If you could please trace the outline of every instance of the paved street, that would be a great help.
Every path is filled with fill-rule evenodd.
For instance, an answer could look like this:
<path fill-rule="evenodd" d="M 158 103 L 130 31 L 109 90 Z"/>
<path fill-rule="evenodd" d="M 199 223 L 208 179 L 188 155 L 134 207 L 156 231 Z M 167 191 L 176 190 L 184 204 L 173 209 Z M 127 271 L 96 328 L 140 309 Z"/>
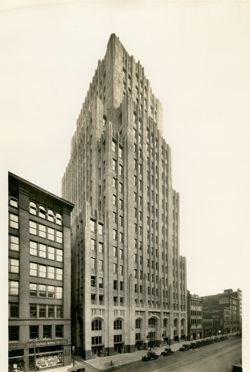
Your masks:
<path fill-rule="evenodd" d="M 166 357 L 160 357 L 158 360 L 146 362 L 141 361 L 119 368 L 118 371 L 123 372 L 134 372 L 132 371 L 141 372 L 153 371 L 156 372 L 196 372 L 231 372 L 233 364 L 241 361 L 241 338 L 234 338 L 224 341 L 204 346 L 201 348 L 183 352 L 176 352 L 174 355 Z"/>

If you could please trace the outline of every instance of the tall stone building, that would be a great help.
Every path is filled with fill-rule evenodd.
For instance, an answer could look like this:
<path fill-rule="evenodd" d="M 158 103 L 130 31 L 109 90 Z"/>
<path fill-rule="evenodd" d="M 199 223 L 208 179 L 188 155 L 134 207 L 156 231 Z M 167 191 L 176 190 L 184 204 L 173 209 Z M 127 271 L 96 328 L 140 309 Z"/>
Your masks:
<path fill-rule="evenodd" d="M 77 121 L 77 127 L 71 143 L 71 156 L 62 181 L 63 197 L 75 204 L 72 224 L 72 273 L 73 305 L 72 309 L 73 339 L 77 352 L 88 358 L 98 355 L 109 355 L 115 352 L 131 352 L 137 349 L 187 337 L 186 260 L 179 254 L 179 194 L 172 188 L 171 169 L 171 152 L 161 133 L 161 111 L 160 102 L 154 95 L 140 63 L 135 61 L 134 57 L 129 55 L 117 37 L 113 33 L 109 40 L 105 57 L 99 62 Z"/>
<path fill-rule="evenodd" d="M 13 174 L 9 172 L 9 307 L 9 372 L 28 371 L 35 371 L 45 368 L 70 364 L 71 360 L 70 284 L 70 263 L 71 259 L 70 228 L 70 213 L 74 205 Z"/>

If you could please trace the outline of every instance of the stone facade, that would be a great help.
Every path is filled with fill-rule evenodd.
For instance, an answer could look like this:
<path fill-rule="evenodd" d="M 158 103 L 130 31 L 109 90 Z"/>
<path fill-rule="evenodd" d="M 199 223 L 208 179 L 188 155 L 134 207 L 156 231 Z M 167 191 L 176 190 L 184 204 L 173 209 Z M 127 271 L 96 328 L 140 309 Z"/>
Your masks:
<path fill-rule="evenodd" d="M 69 364 L 71 360 L 71 344 L 70 297 L 71 285 L 70 281 L 71 275 L 70 264 L 71 260 L 70 239 L 70 215 L 73 205 L 9 172 L 9 371 L 29 371 L 39 367 L 43 368 Z"/>
<path fill-rule="evenodd" d="M 188 339 L 191 340 L 197 340 L 202 338 L 203 337 L 202 308 L 202 298 L 197 295 L 193 295 L 188 291 L 187 299 L 188 301 Z"/>
<path fill-rule="evenodd" d="M 86 358 L 91 358 L 95 355 L 109 355 L 115 352 L 125 352 L 187 337 L 186 259 L 179 254 L 179 194 L 172 188 L 171 167 L 171 152 L 160 131 L 162 123 L 160 102 L 154 95 L 140 63 L 128 54 L 118 38 L 113 33 L 109 40 L 105 57 L 99 62 L 77 121 L 77 127 L 71 143 L 71 156 L 62 181 L 62 196 L 76 205 L 72 213 L 72 308 L 73 342 L 76 347 L 76 351 Z"/>
<path fill-rule="evenodd" d="M 241 324 L 240 309 L 241 301 L 239 297 L 239 292 L 241 297 L 241 291 L 234 292 L 230 289 L 228 290 L 223 290 L 225 292 L 214 295 L 206 296 L 202 297 L 203 305 L 204 338 L 212 335 L 233 333 L 241 331 Z"/>

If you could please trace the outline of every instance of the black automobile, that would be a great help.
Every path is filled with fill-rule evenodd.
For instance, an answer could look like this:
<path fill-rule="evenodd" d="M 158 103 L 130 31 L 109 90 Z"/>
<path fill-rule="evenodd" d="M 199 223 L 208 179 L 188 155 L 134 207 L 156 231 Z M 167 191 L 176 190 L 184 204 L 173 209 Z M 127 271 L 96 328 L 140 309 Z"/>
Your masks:
<path fill-rule="evenodd" d="M 153 351 L 148 351 L 147 354 L 142 357 L 142 361 L 148 361 L 156 359 L 160 356 L 158 355 Z"/>
<path fill-rule="evenodd" d="M 190 349 L 190 345 L 188 344 L 184 344 L 184 346 L 183 344 L 181 348 L 178 349 L 181 351 L 186 351 Z"/>
<path fill-rule="evenodd" d="M 164 356 L 172 355 L 174 352 L 169 348 L 165 348 L 165 350 L 161 352 L 161 355 Z"/>

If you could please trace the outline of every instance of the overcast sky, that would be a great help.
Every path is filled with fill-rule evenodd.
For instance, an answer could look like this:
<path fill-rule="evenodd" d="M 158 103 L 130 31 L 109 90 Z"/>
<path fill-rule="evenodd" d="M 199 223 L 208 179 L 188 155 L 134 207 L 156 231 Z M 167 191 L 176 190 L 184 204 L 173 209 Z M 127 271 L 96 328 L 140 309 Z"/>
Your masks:
<path fill-rule="evenodd" d="M 115 32 L 129 53 L 141 61 L 154 92 L 161 102 L 163 109 L 163 134 L 172 151 L 173 186 L 180 194 L 180 252 L 187 257 L 188 287 L 192 293 L 203 295 L 219 292 L 226 288 L 245 288 L 249 282 L 250 176 L 249 172 L 250 154 L 250 3 L 246 1 L 161 1 L 109 1 L 14 1 L 0 0 L 0 126 L 1 184 L 7 193 L 7 169 L 56 194 L 61 195 L 61 179 L 70 154 L 70 141 L 76 126 L 76 120 L 98 62 L 104 56 L 107 42 L 111 33 Z M 3 253 L 2 263 L 8 257 Z"/>

